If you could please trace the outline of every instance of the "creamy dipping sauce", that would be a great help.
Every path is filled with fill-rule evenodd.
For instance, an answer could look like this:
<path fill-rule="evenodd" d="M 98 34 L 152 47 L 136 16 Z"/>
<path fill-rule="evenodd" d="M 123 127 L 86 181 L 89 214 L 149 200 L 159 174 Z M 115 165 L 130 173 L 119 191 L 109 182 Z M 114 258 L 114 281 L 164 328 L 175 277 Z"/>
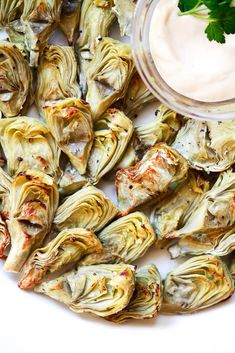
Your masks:
<path fill-rule="evenodd" d="M 151 21 L 149 38 L 151 54 L 153 58 L 155 65 L 165 82 L 178 93 L 190 98 L 205 102 L 215 102 L 230 99 L 235 97 L 235 35 L 230 35 L 226 36 L 226 44 L 221 44 L 214 42 L 210 42 L 204 31 L 208 23 L 189 15 L 185 16 L 179 16 L 178 0 L 160 0 L 156 7 Z"/>

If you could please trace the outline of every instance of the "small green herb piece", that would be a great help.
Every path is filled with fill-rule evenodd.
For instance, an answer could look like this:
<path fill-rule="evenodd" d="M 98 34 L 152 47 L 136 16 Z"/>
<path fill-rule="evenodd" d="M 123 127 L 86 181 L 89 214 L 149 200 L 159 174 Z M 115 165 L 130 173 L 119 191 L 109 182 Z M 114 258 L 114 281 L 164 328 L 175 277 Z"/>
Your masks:
<path fill-rule="evenodd" d="M 226 42 L 225 34 L 235 34 L 235 7 L 232 6 L 235 5 L 235 0 L 179 0 L 178 6 L 181 12 L 180 15 L 192 15 L 205 21 L 208 22 L 205 32 L 209 41 L 215 41 L 222 44 Z"/>

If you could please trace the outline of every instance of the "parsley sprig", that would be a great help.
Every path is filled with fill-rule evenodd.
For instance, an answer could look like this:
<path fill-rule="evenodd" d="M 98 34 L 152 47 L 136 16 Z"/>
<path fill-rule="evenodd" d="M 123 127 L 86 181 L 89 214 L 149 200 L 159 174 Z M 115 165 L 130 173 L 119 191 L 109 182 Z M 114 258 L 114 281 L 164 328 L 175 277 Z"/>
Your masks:
<path fill-rule="evenodd" d="M 235 34 L 235 0 L 179 0 L 178 6 L 181 12 L 180 15 L 192 15 L 205 21 L 208 22 L 205 32 L 209 41 L 215 41 L 219 43 L 226 43 L 225 34 Z"/>

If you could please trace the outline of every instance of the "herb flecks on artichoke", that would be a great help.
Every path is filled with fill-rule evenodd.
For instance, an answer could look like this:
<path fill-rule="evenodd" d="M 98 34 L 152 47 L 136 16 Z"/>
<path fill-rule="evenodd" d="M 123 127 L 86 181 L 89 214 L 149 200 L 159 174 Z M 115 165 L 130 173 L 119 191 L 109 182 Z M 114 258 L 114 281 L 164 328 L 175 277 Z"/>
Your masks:
<path fill-rule="evenodd" d="M 39 121 L 35 119 L 27 117 L 19 117 L 0 120 L 0 139 L 7 161 L 7 167 L 10 175 L 14 175 L 24 170 L 31 169 L 41 171 L 57 179 L 60 175 L 59 161 L 60 155 L 60 151 L 48 127 Z"/>
<path fill-rule="evenodd" d="M 86 171 L 87 164 L 93 141 L 93 126 L 89 104 L 82 100 L 71 98 L 69 98 L 51 105 L 44 108 L 44 117 L 55 139 L 62 150 L 68 157 L 73 166 L 78 170 L 80 174 L 84 174 Z"/>
<path fill-rule="evenodd" d="M 59 206 L 54 219 L 54 225 L 57 230 L 61 230 L 75 228 L 79 227 L 92 229 L 93 231 L 97 231 L 101 229 L 113 218 L 119 213 L 116 207 L 115 207 L 110 199 L 108 199 L 102 191 L 92 186 L 88 186 L 78 191 L 69 197 Z"/>
<path fill-rule="evenodd" d="M 136 280 L 134 293 L 127 307 L 118 313 L 110 316 L 106 318 L 106 319 L 115 323 L 122 323 L 130 319 L 151 319 L 157 315 L 161 308 L 163 292 L 163 288 L 161 278 L 156 266 L 151 264 L 142 267 L 136 270 L 135 277 Z"/>
<path fill-rule="evenodd" d="M 83 256 L 95 252 L 99 253 L 102 249 L 102 245 L 93 232 L 89 230 L 81 228 L 75 228 L 73 229 L 65 230 L 61 232 L 43 248 L 36 249 L 31 255 L 25 265 L 23 271 L 23 276 L 19 284 L 19 288 L 26 289 L 31 288 L 41 281 L 44 276 L 50 273 L 52 273 L 61 269 L 67 264 L 76 262 Z"/>
<path fill-rule="evenodd" d="M 1 42 L 0 46 L 0 112 L 6 117 L 13 117 L 19 115 L 25 111 L 31 104 L 33 100 L 32 91 L 32 75 L 31 70 L 17 46 L 11 43 L 7 42 Z"/>
<path fill-rule="evenodd" d="M 111 170 L 117 163 L 123 155 L 127 147 L 132 135 L 134 128 L 131 120 L 126 117 L 124 113 L 114 108 L 109 108 L 106 112 L 99 120 L 94 123 L 94 128 L 95 132 L 94 143 L 92 148 L 90 157 L 88 163 L 88 168 L 90 177 L 96 182 Z"/>
<path fill-rule="evenodd" d="M 183 157 L 187 159 L 191 167 L 199 170 L 203 170 L 207 172 L 220 172 L 229 168 L 235 162 L 235 122 L 231 121 L 217 122 L 219 121 L 201 122 L 193 119 L 189 119 L 185 126 L 178 132 L 176 139 L 173 144 L 172 147 L 176 149 Z"/>
<path fill-rule="evenodd" d="M 65 166 L 62 177 L 59 182 L 59 190 L 62 195 L 69 195 L 81 189 L 82 188 L 91 184 L 89 179 L 88 179 L 86 175 L 81 175 L 78 171 L 78 170 L 74 168 L 70 162 Z"/>
<path fill-rule="evenodd" d="M 79 24 L 81 9 L 82 0 L 63 0 L 62 3 L 61 15 L 60 22 L 59 24 L 62 31 L 63 31 L 67 38 L 69 45 L 72 45 L 74 41 L 77 31 Z"/>
<path fill-rule="evenodd" d="M 146 153 L 141 161 L 137 162 L 135 166 L 118 171 L 116 175 L 116 185 L 119 207 L 124 213 L 128 213 L 131 210 L 155 198 L 173 188 L 174 188 L 187 177 L 188 168 L 187 163 L 181 155 L 176 151 L 168 146 L 164 143 L 159 143 L 149 149 Z"/>
<path fill-rule="evenodd" d="M 119 263 L 121 262 L 130 263 L 136 260 L 145 254 L 149 248 L 153 245 L 156 240 L 156 237 L 153 229 L 147 217 L 142 212 L 134 212 L 113 222 L 102 230 L 98 235 L 98 237 L 103 246 L 103 252 L 97 255 L 93 254 L 87 256 L 81 260 L 80 264 L 84 265 L 88 265 L 106 263 Z"/>
<path fill-rule="evenodd" d="M 90 104 L 94 120 L 98 119 L 113 103 L 124 96 L 127 90 L 131 77 L 133 73 L 134 65 L 130 47 L 126 44 L 122 43 L 110 38 L 103 38 L 99 43 L 96 48 L 94 56 L 87 70 L 87 83 L 88 89 L 86 99 Z"/>
<path fill-rule="evenodd" d="M 76 270 L 66 273 L 66 274 L 48 282 L 44 282 L 35 288 L 35 291 L 46 295 L 58 301 L 63 303 L 76 313 L 87 312 L 103 317 L 107 317 L 120 311 L 126 307 L 130 301 L 135 287 L 134 267 L 126 264 L 120 264 L 116 265 L 106 265 L 84 266 L 80 267 Z"/>
<path fill-rule="evenodd" d="M 77 81 L 77 64 L 73 48 L 72 47 L 55 45 L 51 45 L 46 47 L 41 57 L 38 69 L 38 81 L 36 93 L 36 102 L 39 109 L 52 103 L 55 101 L 62 100 L 66 98 L 81 98 L 81 93 L 79 85 Z"/>
<path fill-rule="evenodd" d="M 220 302 L 230 297 L 234 291 L 234 285 L 232 277 L 226 265 L 219 258 L 208 255 L 203 255 L 189 259 L 168 274 L 164 282 L 164 296 L 162 308 L 162 312 L 175 313 L 190 313 L 207 308 Z"/>
<path fill-rule="evenodd" d="M 11 185 L 9 199 L 10 209 L 7 224 L 11 240 L 11 248 L 4 267 L 5 270 L 11 272 L 19 272 L 33 250 L 41 245 L 46 235 L 50 230 L 54 215 L 58 205 L 59 199 L 59 193 L 56 185 L 51 177 L 43 173 L 30 170 L 20 173 L 13 181 Z"/>

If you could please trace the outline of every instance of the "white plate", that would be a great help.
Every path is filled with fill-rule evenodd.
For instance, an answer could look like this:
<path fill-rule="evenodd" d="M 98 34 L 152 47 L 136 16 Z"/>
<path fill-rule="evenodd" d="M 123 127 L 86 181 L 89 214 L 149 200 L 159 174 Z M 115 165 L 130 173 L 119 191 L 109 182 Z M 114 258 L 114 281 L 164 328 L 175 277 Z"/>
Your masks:
<path fill-rule="evenodd" d="M 72 312 L 63 306 L 48 298 L 32 292 L 23 291 L 18 288 L 16 275 L 2 272 L 3 260 L 0 264 L 0 353 L 107 353 L 145 353 L 149 352 L 164 353 L 234 353 L 233 341 L 234 327 L 235 296 L 224 303 L 210 309 L 195 314 L 182 316 L 181 315 L 169 316 L 160 315 L 156 320 L 131 321 L 122 325 L 116 325 L 86 314 L 78 315 Z M 170 260 L 167 251 L 153 249 L 137 264 L 155 263 L 163 277 L 178 262 Z M 136 119 L 134 123 L 146 122 L 153 118 L 157 106 L 153 104 L 145 109 Z M 108 182 L 102 182 L 98 185 L 116 204 L 115 186 Z M 50 42 L 66 45 L 64 35 L 57 31 Z M 119 39 L 117 27 L 113 29 L 112 36 Z M 37 116 L 37 111 L 33 107 L 28 115 Z M 4 34 L 0 32 L 0 38 L 5 38 Z"/>

